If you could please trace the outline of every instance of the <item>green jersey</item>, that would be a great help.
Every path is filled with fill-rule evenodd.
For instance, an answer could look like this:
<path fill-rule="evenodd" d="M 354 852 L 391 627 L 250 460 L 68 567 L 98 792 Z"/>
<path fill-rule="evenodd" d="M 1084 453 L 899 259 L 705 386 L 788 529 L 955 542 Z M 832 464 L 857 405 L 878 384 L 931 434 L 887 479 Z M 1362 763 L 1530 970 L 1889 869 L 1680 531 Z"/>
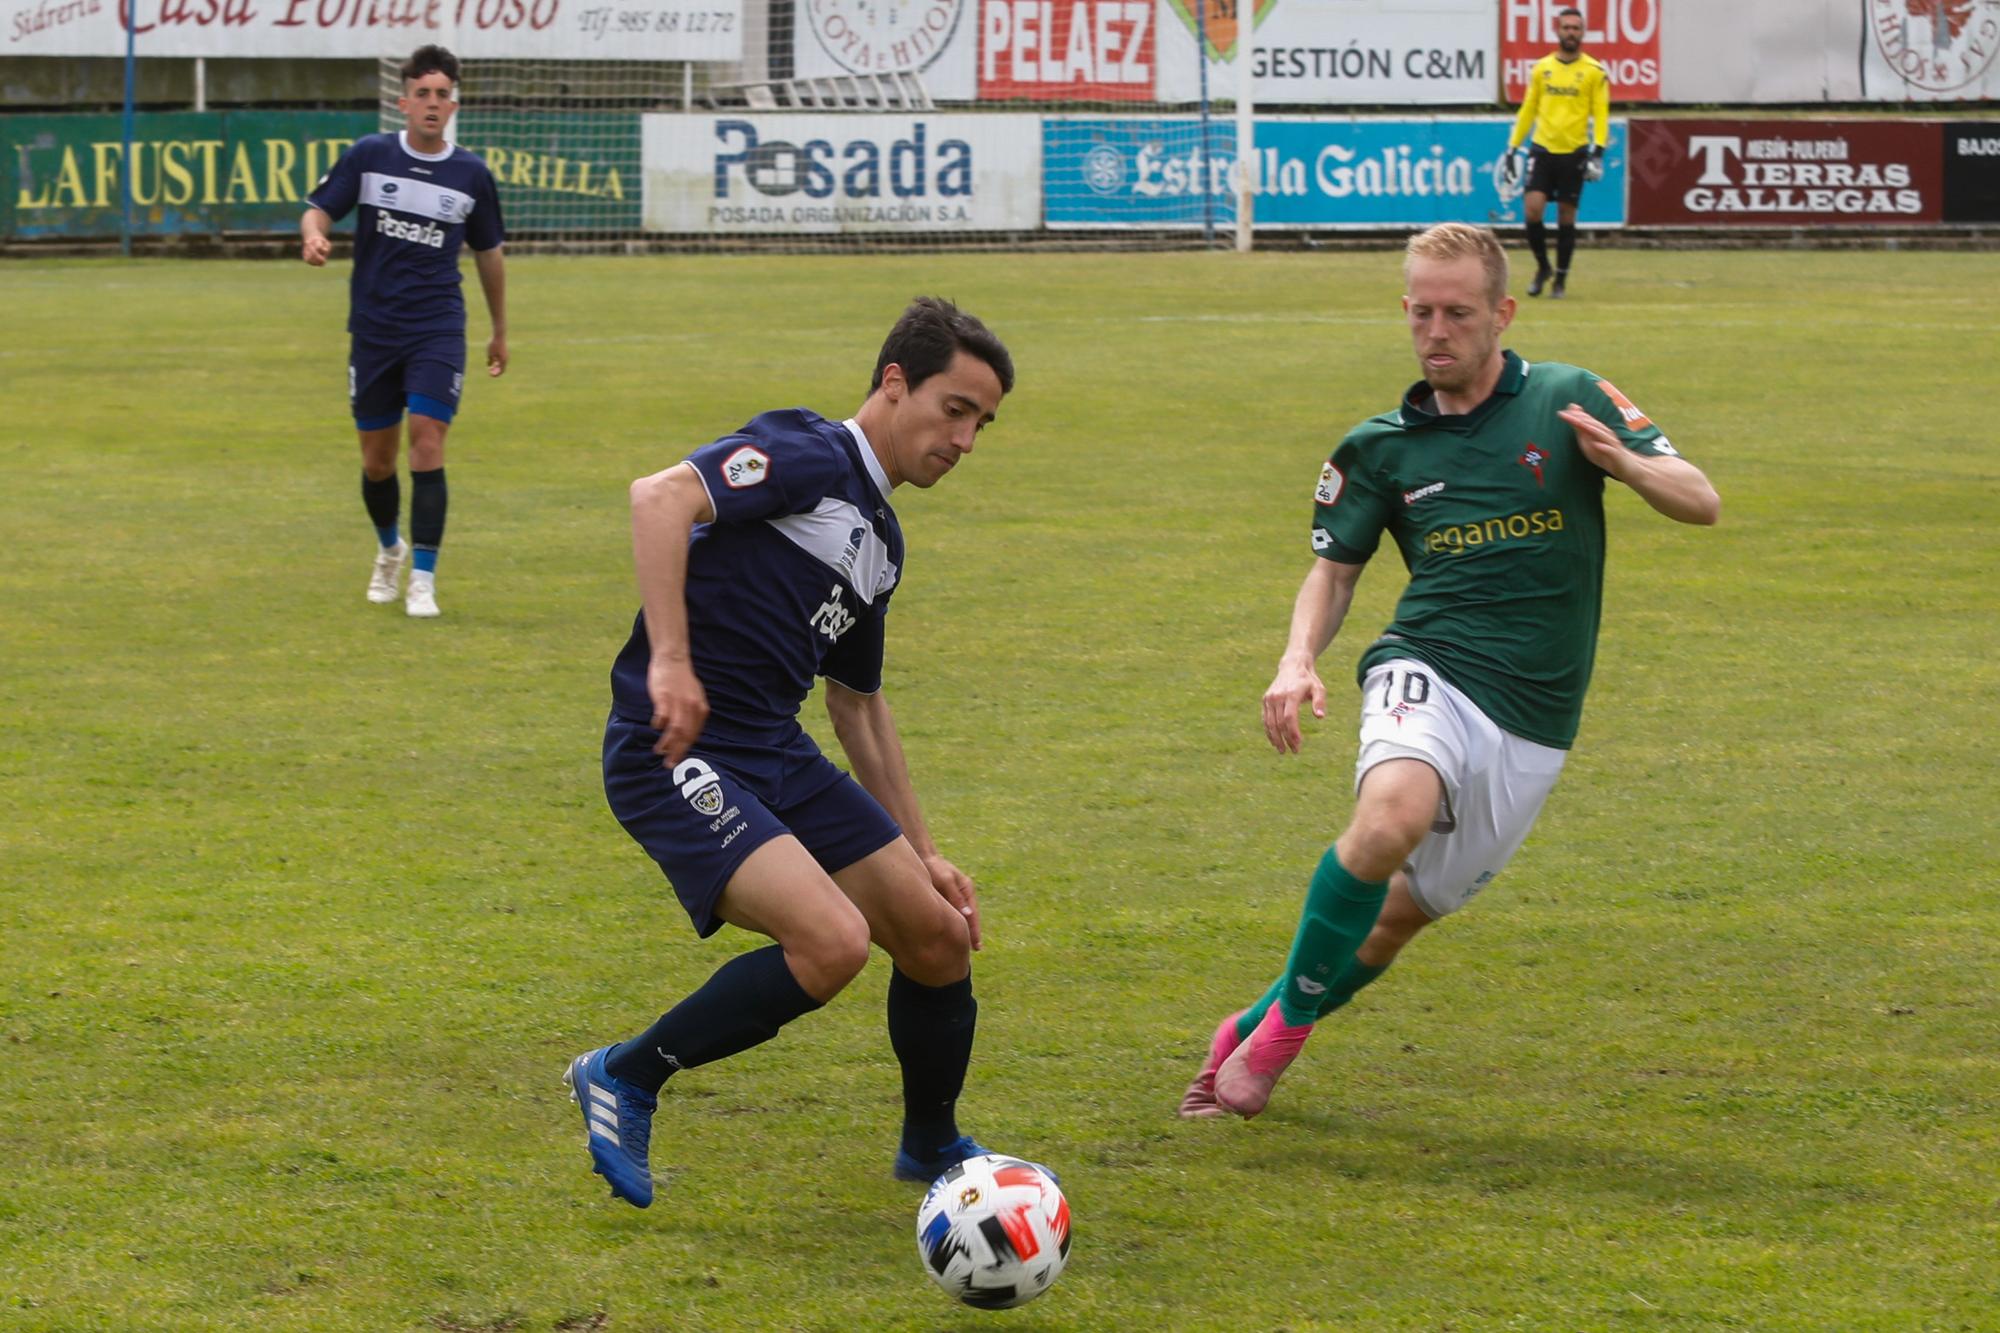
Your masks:
<path fill-rule="evenodd" d="M 1574 401 L 1615 431 L 1628 450 L 1652 457 L 1676 452 L 1659 430 L 1612 385 L 1578 366 L 1527 363 L 1508 350 L 1494 394 L 1467 415 L 1438 415 L 1428 385 L 1414 384 L 1398 410 L 1369 419 L 1349 433 L 1323 467 L 1316 492 L 1312 546 L 1319 556 L 1344 563 L 1365 564 L 1385 531 L 1393 537 L 1410 576 L 1391 625 L 1362 653 L 1357 678 L 1383 660 L 1409 656 L 1433 666 L 1510 734 L 1564 750 L 1574 741 L 1591 672 L 1600 615 L 1605 539 L 1602 497 L 1606 474 L 1585 456 L 1559 411 Z"/>

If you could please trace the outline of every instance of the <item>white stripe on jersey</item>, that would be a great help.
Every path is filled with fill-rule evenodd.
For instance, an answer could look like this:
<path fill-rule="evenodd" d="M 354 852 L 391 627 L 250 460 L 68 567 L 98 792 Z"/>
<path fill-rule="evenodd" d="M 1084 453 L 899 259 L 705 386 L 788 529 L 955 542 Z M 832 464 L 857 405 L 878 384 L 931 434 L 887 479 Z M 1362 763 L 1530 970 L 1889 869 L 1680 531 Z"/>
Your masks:
<path fill-rule="evenodd" d="M 430 182 L 371 171 L 363 173 L 360 202 L 365 205 L 428 218 L 448 224 L 462 223 L 474 210 L 474 199 L 462 191 L 446 189 Z"/>
<path fill-rule="evenodd" d="M 866 517 L 852 502 L 830 496 L 822 498 L 812 512 L 771 517 L 765 520 L 799 548 L 847 579 L 866 604 L 894 588 L 898 570 L 889 560 L 888 549 Z"/>

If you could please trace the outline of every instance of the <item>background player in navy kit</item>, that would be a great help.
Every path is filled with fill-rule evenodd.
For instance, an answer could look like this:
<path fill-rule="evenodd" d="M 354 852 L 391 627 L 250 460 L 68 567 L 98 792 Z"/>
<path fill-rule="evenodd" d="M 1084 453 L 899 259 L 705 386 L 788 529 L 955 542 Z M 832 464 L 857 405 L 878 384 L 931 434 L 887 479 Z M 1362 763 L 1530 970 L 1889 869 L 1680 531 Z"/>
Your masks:
<path fill-rule="evenodd" d="M 771 937 L 775 944 L 735 957 L 640 1036 L 575 1058 L 565 1076 L 582 1108 L 593 1165 L 623 1200 L 644 1208 L 654 1196 L 647 1151 L 657 1093 L 670 1075 L 739 1053 L 831 999 L 864 967 L 872 940 L 893 958 L 887 1027 L 904 1079 L 904 1117 L 895 1175 L 924 1182 L 984 1148 L 959 1131 L 954 1112 L 970 1057 L 976 1011 L 969 972 L 981 928 L 973 882 L 937 850 L 924 823 L 891 713 L 881 693 L 884 612 L 903 570 L 903 536 L 887 497 L 899 483 L 931 487 L 965 455 L 1013 382 L 1012 358 L 982 323 L 945 302 L 923 297 L 905 311 L 881 348 L 870 392 L 853 419 L 835 424 L 802 409 L 771 412 L 632 487 L 634 546 L 643 607 L 612 670 L 613 704 L 603 749 L 607 800 L 621 823 L 661 866 L 701 936 L 727 923 Z M 826 706 L 854 777 L 832 766 L 796 720 L 816 675 L 826 678 Z"/>
<path fill-rule="evenodd" d="M 502 250 L 504 230 L 495 183 L 481 158 L 443 138 L 456 104 L 459 62 L 446 48 L 432 45 L 419 48 L 401 70 L 406 131 L 365 137 L 355 143 L 311 193 L 301 224 L 303 260 L 311 266 L 324 266 L 330 251 L 329 228 L 359 204 L 351 285 L 349 390 L 363 458 L 362 498 L 381 543 L 366 595 L 375 603 L 396 601 L 398 578 L 412 547 L 400 538 L 397 458 L 405 406 L 408 410 L 413 567 L 405 607 L 410 616 L 436 617 L 435 569 L 446 518 L 444 440 L 459 401 L 465 363 L 465 313 L 457 258 L 462 241 L 471 246 L 493 327 L 486 358 L 489 376 L 502 375 L 508 362 Z"/>
<path fill-rule="evenodd" d="M 1296 598 L 1288 642 L 1262 704 L 1266 735 L 1281 754 L 1299 751 L 1301 707 L 1324 717 L 1326 692 L 1314 665 L 1342 624 L 1362 570 L 1387 533 L 1410 574 L 1391 625 L 1363 651 L 1361 744 L 1352 819 L 1313 875 L 1286 966 L 1262 997 L 1217 1026 L 1206 1062 L 1180 1105 L 1183 1118 L 1259 1114 L 1316 1023 L 1377 978 L 1420 929 L 1463 906 L 1501 871 L 1526 837 L 1575 739 L 1596 648 L 1605 550 L 1603 494 L 1607 478 L 1623 482 L 1668 519 L 1705 526 L 1718 520 L 1721 501 L 1703 473 L 1606 380 L 1573 365 L 1527 363 L 1499 343 L 1514 314 L 1504 251 L 1493 231 L 1450 222 L 1413 236 L 1406 251 L 1404 313 L 1423 375 L 1396 409 L 1356 426 L 1323 465 L 1314 498 L 1313 565 Z"/>

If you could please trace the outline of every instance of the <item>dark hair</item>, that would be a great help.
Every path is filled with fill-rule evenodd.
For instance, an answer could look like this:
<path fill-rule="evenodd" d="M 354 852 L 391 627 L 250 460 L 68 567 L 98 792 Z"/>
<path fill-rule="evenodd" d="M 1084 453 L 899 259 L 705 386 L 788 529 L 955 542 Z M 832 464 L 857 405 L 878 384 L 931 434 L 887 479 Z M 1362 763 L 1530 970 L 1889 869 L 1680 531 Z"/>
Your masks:
<path fill-rule="evenodd" d="M 997 374 L 1003 394 L 1011 391 L 1014 380 L 1013 362 L 1005 346 L 980 320 L 940 297 L 918 297 L 905 309 L 881 347 L 869 392 L 880 388 L 885 368 L 892 363 L 900 366 L 911 389 L 932 376 L 945 370 L 960 349 L 984 361 Z"/>
<path fill-rule="evenodd" d="M 432 73 L 444 73 L 456 87 L 460 80 L 460 65 L 456 56 L 446 48 L 440 45 L 431 44 L 417 48 L 401 68 L 400 77 L 406 83 Z"/>
<path fill-rule="evenodd" d="M 1567 7 L 1557 12 L 1558 19 L 1565 17 L 1573 16 L 1583 20 L 1584 16 L 1580 10 L 1574 7 Z"/>

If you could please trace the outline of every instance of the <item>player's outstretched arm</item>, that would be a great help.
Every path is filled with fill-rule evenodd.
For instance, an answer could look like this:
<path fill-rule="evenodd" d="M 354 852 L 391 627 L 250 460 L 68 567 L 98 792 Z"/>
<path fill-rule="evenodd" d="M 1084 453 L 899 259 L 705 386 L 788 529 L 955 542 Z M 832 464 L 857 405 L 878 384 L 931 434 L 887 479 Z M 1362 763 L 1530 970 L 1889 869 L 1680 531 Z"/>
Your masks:
<path fill-rule="evenodd" d="M 300 224 L 302 243 L 301 259 L 308 265 L 317 267 L 325 265 L 331 252 L 330 230 L 333 220 L 329 214 L 316 207 L 309 207 L 302 216 Z"/>
<path fill-rule="evenodd" d="M 981 928 L 974 881 L 939 852 L 925 822 L 910 776 L 892 713 L 882 693 L 862 694 L 827 678 L 824 692 L 828 714 L 857 781 L 895 818 L 922 861 L 935 888 L 967 921 L 972 949 L 981 948 Z"/>
<path fill-rule="evenodd" d="M 1302 745 L 1300 708 L 1308 703 L 1315 718 L 1325 717 L 1326 690 L 1316 671 L 1317 658 L 1331 642 L 1343 622 L 1364 565 L 1317 558 L 1296 596 L 1289 637 L 1274 680 L 1263 696 L 1263 720 L 1267 737 L 1280 753 L 1297 753 Z"/>
<path fill-rule="evenodd" d="M 489 376 L 497 377 L 505 372 L 508 362 L 507 329 L 505 302 L 505 277 L 502 247 L 495 246 L 488 250 L 474 250 L 474 260 L 490 316 L 492 331 L 487 348 L 487 364 Z"/>
<path fill-rule="evenodd" d="M 1615 432 L 1580 405 L 1573 403 L 1557 414 L 1572 426 L 1583 454 L 1609 475 L 1631 487 L 1655 510 L 1679 522 L 1710 526 L 1719 520 L 1721 503 L 1717 491 L 1698 467 L 1680 456 L 1644 456 L 1626 449 Z"/>
<path fill-rule="evenodd" d="M 635 563 L 651 652 L 647 686 L 654 710 L 651 725 L 662 734 L 655 748 L 669 766 L 679 762 L 700 733 L 708 715 L 705 692 L 692 667 L 685 598 L 688 542 L 693 524 L 714 520 L 714 511 L 703 483 L 692 465 L 685 462 L 634 482 L 630 488 Z"/>

